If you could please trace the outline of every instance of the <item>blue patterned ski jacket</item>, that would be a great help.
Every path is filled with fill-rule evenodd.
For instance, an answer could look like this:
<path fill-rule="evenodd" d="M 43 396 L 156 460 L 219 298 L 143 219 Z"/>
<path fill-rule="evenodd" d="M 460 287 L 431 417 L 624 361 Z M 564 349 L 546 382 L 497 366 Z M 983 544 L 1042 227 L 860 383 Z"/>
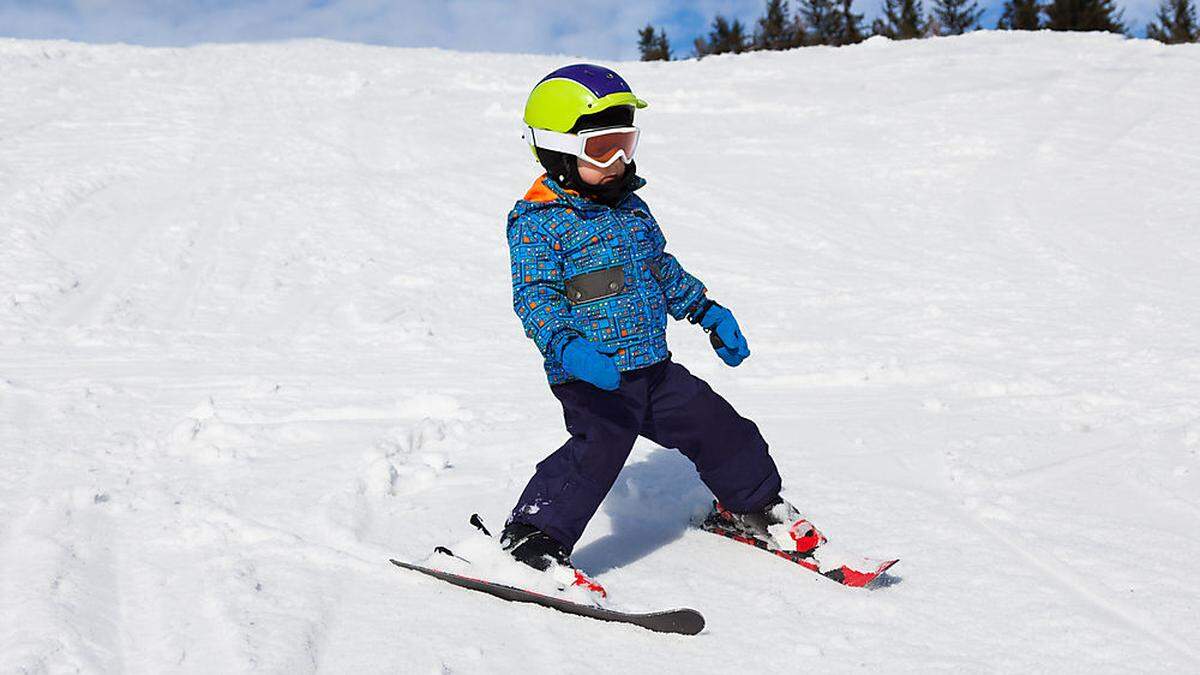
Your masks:
<path fill-rule="evenodd" d="M 560 358 L 563 347 L 572 337 L 582 336 L 611 351 L 620 372 L 646 367 L 667 358 L 666 315 L 683 320 L 705 301 L 705 288 L 699 280 L 686 272 L 674 257 L 665 251 L 665 238 L 644 201 L 631 191 L 613 207 L 592 201 L 562 187 L 550 177 L 542 175 L 508 215 L 507 234 L 510 251 L 514 310 L 543 356 L 546 373 L 552 385 L 573 379 L 563 368 Z M 640 177 L 633 185 L 633 191 L 646 184 Z"/>

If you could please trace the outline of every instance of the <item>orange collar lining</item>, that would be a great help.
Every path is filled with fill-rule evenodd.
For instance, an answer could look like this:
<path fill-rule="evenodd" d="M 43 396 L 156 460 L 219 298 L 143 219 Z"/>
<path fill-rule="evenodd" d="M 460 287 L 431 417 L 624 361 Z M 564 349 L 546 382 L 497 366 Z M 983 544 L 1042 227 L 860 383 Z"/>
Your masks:
<path fill-rule="evenodd" d="M 559 199 L 559 195 L 547 186 L 545 182 L 547 175 L 542 173 L 535 181 L 523 198 L 526 201 L 541 203 L 551 202 Z M 565 189 L 564 191 L 577 197 L 579 193 L 573 190 Z"/>

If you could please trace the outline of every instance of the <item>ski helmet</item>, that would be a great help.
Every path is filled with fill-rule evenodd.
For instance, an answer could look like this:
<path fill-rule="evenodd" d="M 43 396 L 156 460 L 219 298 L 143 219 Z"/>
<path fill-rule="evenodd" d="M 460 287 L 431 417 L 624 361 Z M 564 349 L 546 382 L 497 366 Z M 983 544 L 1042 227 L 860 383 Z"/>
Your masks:
<path fill-rule="evenodd" d="M 531 91 L 524 110 L 524 124 L 529 127 L 564 133 L 576 133 L 589 129 L 632 125 L 635 109 L 647 107 L 647 103 L 636 96 L 623 78 L 612 70 L 595 64 L 574 64 L 559 68 L 543 78 Z M 628 166 L 622 186 L 590 187 L 579 178 L 575 157 L 560 152 L 536 147 L 531 134 L 526 134 L 531 150 L 548 173 L 566 187 L 595 196 L 602 196 L 632 182 L 635 171 L 632 163 Z"/>
<path fill-rule="evenodd" d="M 647 103 L 633 94 L 631 88 L 616 72 L 601 66 L 590 64 L 574 64 L 557 69 L 546 76 L 531 91 L 524 110 L 524 121 L 527 126 L 569 134 L 582 116 L 595 114 L 616 106 L 628 106 L 632 108 L 645 108 Z"/>

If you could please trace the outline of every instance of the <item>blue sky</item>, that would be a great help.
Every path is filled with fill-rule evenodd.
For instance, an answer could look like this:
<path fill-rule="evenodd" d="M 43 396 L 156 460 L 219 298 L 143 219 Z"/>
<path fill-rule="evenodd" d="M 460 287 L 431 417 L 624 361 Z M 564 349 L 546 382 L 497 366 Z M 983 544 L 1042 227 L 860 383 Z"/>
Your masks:
<path fill-rule="evenodd" d="M 149 45 L 186 45 L 201 42 L 257 41 L 312 37 L 401 46 L 431 46 L 462 50 L 565 54 L 610 60 L 636 58 L 636 30 L 649 22 L 666 29 L 678 57 L 690 54 L 692 39 L 705 32 L 713 16 L 719 12 L 752 25 L 764 6 L 765 0 L 643 0 L 595 2 L 551 0 L 192 0 L 0 0 L 0 37 L 61 38 L 94 42 L 124 42 Z M 1158 0 L 1116 0 L 1126 8 L 1126 21 L 1141 36 L 1147 18 L 1152 16 Z M 982 24 L 992 28 L 1003 0 L 979 0 L 987 10 Z M 871 20 L 882 0 L 856 0 L 856 7 Z"/>

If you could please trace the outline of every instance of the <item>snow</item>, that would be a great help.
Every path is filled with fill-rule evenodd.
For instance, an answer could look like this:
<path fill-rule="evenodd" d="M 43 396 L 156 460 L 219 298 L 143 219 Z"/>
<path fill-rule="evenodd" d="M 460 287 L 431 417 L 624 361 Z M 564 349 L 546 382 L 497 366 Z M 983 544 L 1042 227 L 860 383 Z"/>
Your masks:
<path fill-rule="evenodd" d="M 793 667 L 822 671 L 1183 672 L 1200 670 L 1200 355 L 1200 229 L 1199 49 L 1105 36 L 979 33 L 953 38 L 619 66 L 651 107 L 640 114 L 645 192 L 677 256 L 738 314 L 754 355 L 737 370 L 722 365 L 693 325 L 671 326 L 672 353 L 759 424 L 785 477 L 785 493 L 834 543 L 872 557 L 899 557 L 895 584 L 873 591 L 850 589 L 686 525 L 710 499 L 686 459 L 642 441 L 574 556 L 625 610 L 697 607 L 709 623 L 697 637 L 662 636 L 476 595 L 389 565 L 470 536 L 473 510 L 496 530 L 539 459 L 564 441 L 561 414 L 511 309 L 503 217 L 538 173 L 518 133 L 527 88 L 566 58 L 381 48 L 316 41 L 158 49 L 0 39 L 0 664 L 17 672 L 742 672 Z"/>

